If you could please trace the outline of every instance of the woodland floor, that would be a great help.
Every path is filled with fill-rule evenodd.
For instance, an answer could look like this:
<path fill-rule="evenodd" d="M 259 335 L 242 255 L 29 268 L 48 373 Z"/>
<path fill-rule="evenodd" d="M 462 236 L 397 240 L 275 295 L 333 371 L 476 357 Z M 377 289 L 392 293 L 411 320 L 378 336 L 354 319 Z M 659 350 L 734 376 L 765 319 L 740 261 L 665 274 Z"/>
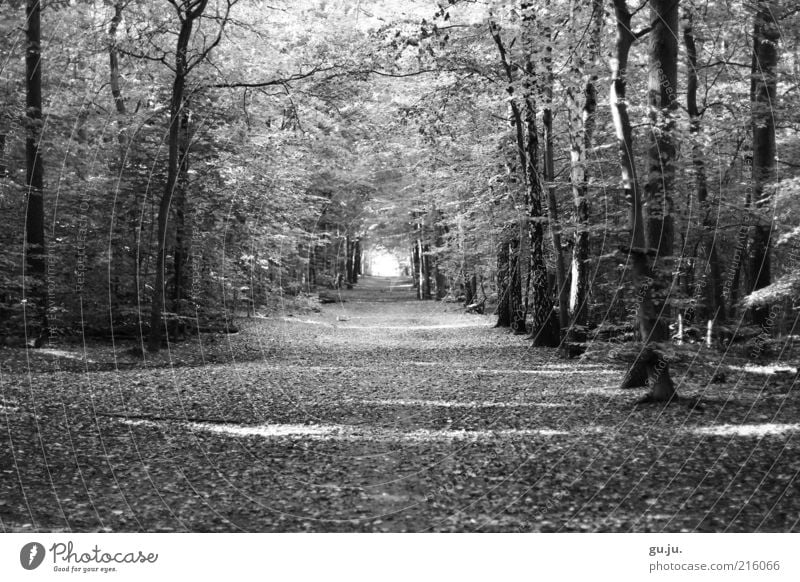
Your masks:
<path fill-rule="evenodd" d="M 355 291 L 341 291 L 346 303 L 320 306 L 319 310 L 243 320 L 238 335 L 196 337 L 145 363 L 130 356 L 130 345 L 60 346 L 58 350 L 1 349 L 0 531 L 27 531 L 800 531 L 800 405 L 795 373 L 778 377 L 728 367 L 726 384 L 710 384 L 710 366 L 684 366 L 673 371 L 680 393 L 701 398 L 705 412 L 692 411 L 685 405 L 633 407 L 641 392 L 618 390 L 624 368 L 599 361 L 559 360 L 555 350 L 531 348 L 528 341 L 492 327 L 494 317 L 463 314 L 457 305 L 415 301 L 407 281 L 365 278 Z"/>

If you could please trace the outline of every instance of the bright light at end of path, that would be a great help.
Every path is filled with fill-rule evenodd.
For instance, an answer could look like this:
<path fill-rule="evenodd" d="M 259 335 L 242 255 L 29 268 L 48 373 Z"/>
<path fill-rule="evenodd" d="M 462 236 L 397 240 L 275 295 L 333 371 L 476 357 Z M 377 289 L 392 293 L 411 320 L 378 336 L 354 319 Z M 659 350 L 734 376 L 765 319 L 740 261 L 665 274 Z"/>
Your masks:
<path fill-rule="evenodd" d="M 386 251 L 379 251 L 372 257 L 370 267 L 372 276 L 385 277 L 398 277 L 400 274 L 400 265 L 396 256 Z"/>

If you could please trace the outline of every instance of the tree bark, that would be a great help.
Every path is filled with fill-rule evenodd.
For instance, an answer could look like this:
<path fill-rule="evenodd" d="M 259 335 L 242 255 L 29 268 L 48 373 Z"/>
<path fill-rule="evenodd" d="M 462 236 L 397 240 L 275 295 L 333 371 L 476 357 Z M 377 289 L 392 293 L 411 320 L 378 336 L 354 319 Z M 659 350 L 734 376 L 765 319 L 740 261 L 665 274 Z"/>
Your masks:
<path fill-rule="evenodd" d="M 526 203 L 528 208 L 529 220 L 530 270 L 531 275 L 530 304 L 532 327 L 529 337 L 533 340 L 535 346 L 557 346 L 559 340 L 555 332 L 553 313 L 543 246 L 544 241 L 543 214 L 541 203 L 542 189 L 541 177 L 538 170 L 538 136 L 537 132 L 535 102 L 531 91 L 525 99 L 526 166 L 527 184 Z"/>
<path fill-rule="evenodd" d="M 44 169 L 40 149 L 42 133 L 42 69 L 41 46 L 41 6 L 39 0 L 28 0 L 26 4 L 27 36 L 26 63 L 26 217 L 25 231 L 26 237 L 25 255 L 27 270 L 25 275 L 30 278 L 29 293 L 25 293 L 25 297 L 28 301 L 32 300 L 35 306 L 35 319 L 40 327 L 37 343 L 37 348 L 44 339 L 49 336 L 48 309 L 48 288 L 45 241 L 44 208 Z"/>
<path fill-rule="evenodd" d="M 615 52 L 611 62 L 610 106 L 616 133 L 622 182 L 629 208 L 628 221 L 631 239 L 630 246 L 631 270 L 634 287 L 637 292 L 637 319 L 640 332 L 644 342 L 644 348 L 626 376 L 622 387 L 641 385 L 640 379 L 646 377 L 650 385 L 649 400 L 668 401 L 676 394 L 669 372 L 669 363 L 664 356 L 652 348 L 652 344 L 667 340 L 667 328 L 655 308 L 652 296 L 653 279 L 648 261 L 647 238 L 644 225 L 643 197 L 639 187 L 634 157 L 632 130 L 626 102 L 627 71 L 630 48 L 637 37 L 631 29 L 631 16 L 625 0 L 613 0 L 616 22 Z"/>
<path fill-rule="evenodd" d="M 497 272 L 496 276 L 497 284 L 498 304 L 495 312 L 498 317 L 495 327 L 511 327 L 512 322 L 510 304 L 510 267 L 509 246 L 507 240 L 501 239 L 497 247 Z M 465 287 L 469 287 L 469 283 L 466 280 L 466 272 L 465 274 Z"/>
<path fill-rule="evenodd" d="M 778 45 L 780 38 L 780 30 L 775 18 L 778 8 L 775 0 L 758 0 L 754 20 L 751 90 L 751 118 L 753 138 L 752 197 L 755 224 L 751 227 L 747 275 L 747 292 L 751 293 L 769 285 L 771 281 L 771 264 L 770 255 L 772 222 L 768 214 L 772 197 L 767 188 L 776 178 L 776 141 L 774 112 L 777 102 L 777 70 L 779 58 Z M 770 325 L 769 319 L 770 305 L 760 305 L 751 309 L 750 313 L 753 323 L 767 330 Z"/>
<path fill-rule="evenodd" d="M 121 92 L 120 83 L 119 63 L 117 45 L 117 31 L 122 19 L 123 5 L 121 1 L 117 1 L 114 5 L 114 13 L 109 26 L 109 54 L 110 76 L 109 82 L 116 109 L 118 114 L 122 115 L 126 115 L 126 108 L 124 99 Z M 123 137 L 119 139 L 124 142 Z"/>
<path fill-rule="evenodd" d="M 166 261 L 166 252 L 169 247 L 168 234 L 168 225 L 170 209 L 176 186 L 179 170 L 179 152 L 181 117 L 183 113 L 186 78 L 188 74 L 188 57 L 187 53 L 195 20 L 201 16 L 208 0 L 198 0 L 192 8 L 187 8 L 180 17 L 180 27 L 177 41 L 175 57 L 174 77 L 170 103 L 170 114 L 168 140 L 168 157 L 167 178 L 164 191 L 159 205 L 157 221 L 157 250 L 156 273 L 152 300 L 148 346 L 149 351 L 156 352 L 160 349 L 163 333 L 162 312 L 165 299 Z"/>
<path fill-rule="evenodd" d="M 527 332 L 526 314 L 522 298 L 522 284 L 519 265 L 520 259 L 520 246 L 521 242 L 518 236 L 513 236 L 509 239 L 508 246 L 509 267 L 507 283 L 508 281 L 508 306 L 510 325 L 512 331 L 516 334 L 523 334 Z"/>
<path fill-rule="evenodd" d="M 585 326 L 587 322 L 589 239 L 589 208 L 588 173 L 586 168 L 587 152 L 592 147 L 597 103 L 597 92 L 596 85 L 598 77 L 595 72 L 585 73 L 586 60 L 580 59 L 577 72 L 583 76 L 583 105 L 579 107 L 572 96 L 573 107 L 572 126 L 570 133 L 571 159 L 571 175 L 575 229 L 571 266 L 571 284 L 569 300 L 569 311 L 572 326 Z M 592 0 L 592 9 L 589 39 L 587 50 L 589 67 L 594 67 L 599 54 L 603 17 L 603 0 Z M 581 6 L 579 1 L 576 5 L 576 11 Z"/>
<path fill-rule="evenodd" d="M 526 323 L 529 300 L 528 280 L 533 259 L 530 242 L 532 234 L 528 216 L 522 214 L 517 221 L 517 241 L 507 241 L 507 275 L 504 281 L 508 284 L 504 300 L 508 311 L 509 325 L 515 333 L 521 334 L 526 333 Z M 528 201 L 530 185 L 528 179 L 528 147 L 525 134 L 526 128 L 519 102 L 514 94 L 514 69 L 509 61 L 499 28 L 494 22 L 489 21 L 489 30 L 498 51 L 508 84 L 506 90 L 509 96 L 509 105 L 521 175 L 525 186 L 524 211 L 529 214 L 531 209 Z M 524 303 L 522 284 L 525 284 Z"/>
<path fill-rule="evenodd" d="M 432 272 L 431 265 L 431 258 L 429 245 L 423 243 L 421 251 L 422 281 L 422 299 L 427 300 L 432 299 L 432 293 L 431 276 Z"/>
<path fill-rule="evenodd" d="M 352 289 L 353 281 L 353 242 L 350 236 L 346 234 L 345 239 L 345 283 L 347 289 Z"/>
<path fill-rule="evenodd" d="M 545 59 L 545 65 L 547 73 L 545 92 L 545 106 L 543 112 L 544 162 L 544 180 L 546 185 L 548 204 L 548 219 L 556 269 L 556 292 L 558 311 L 558 334 L 555 334 L 558 342 L 569 326 L 568 301 L 568 293 L 561 235 L 561 223 L 559 217 L 555 187 L 553 183 L 555 179 L 554 157 L 553 118 L 552 106 L 553 94 L 552 48 L 553 37 L 548 29 Z"/>
<path fill-rule="evenodd" d="M 182 303 L 189 299 L 190 277 L 188 270 L 188 258 L 191 246 L 192 229 L 191 224 L 187 224 L 186 217 L 188 204 L 189 160 L 190 132 L 189 125 L 191 117 L 188 108 L 188 104 L 184 102 L 180 119 L 179 168 L 174 197 L 175 217 L 175 243 L 173 255 L 173 269 L 174 274 L 173 297 L 174 302 L 173 309 L 174 313 L 182 313 Z M 191 298 L 195 301 L 199 298 Z"/>
<path fill-rule="evenodd" d="M 648 98 L 649 114 L 652 126 L 650 147 L 648 153 L 649 170 L 644 192 L 644 212 L 648 249 L 656 252 L 653 261 L 653 297 L 656 311 L 662 316 L 658 319 L 669 318 L 670 308 L 668 299 L 673 290 L 674 254 L 674 238 L 673 195 L 676 171 L 677 147 L 675 136 L 675 121 L 677 109 L 678 42 L 679 2 L 675 0 L 650 0 L 651 20 L 654 24 L 650 33 Z"/>
<path fill-rule="evenodd" d="M 418 238 L 415 238 L 412 248 L 412 275 L 416 292 L 417 299 L 422 300 L 422 279 L 421 275 L 422 271 L 421 265 L 420 242 Z"/>
<path fill-rule="evenodd" d="M 687 57 L 687 109 L 690 119 L 690 133 L 692 137 L 692 164 L 694 173 L 695 187 L 701 222 L 701 246 L 703 250 L 701 262 L 703 269 L 700 279 L 694 284 L 694 297 L 703 296 L 706 306 L 701 311 L 705 319 L 716 321 L 725 321 L 722 275 L 720 269 L 715 230 L 708 199 L 708 186 L 704 151 L 701 143 L 702 131 L 702 114 L 699 109 L 697 101 L 698 78 L 697 73 L 697 52 L 693 27 L 694 17 L 693 8 L 689 6 L 686 10 L 683 38 Z M 695 314 L 693 306 L 687 314 L 687 321 L 690 325 Z M 699 284 L 700 292 L 696 291 Z"/>
<path fill-rule="evenodd" d="M 353 282 L 354 284 L 358 283 L 358 278 L 362 271 L 361 266 L 362 257 L 361 242 L 361 237 L 356 237 L 354 242 L 353 251 Z"/>

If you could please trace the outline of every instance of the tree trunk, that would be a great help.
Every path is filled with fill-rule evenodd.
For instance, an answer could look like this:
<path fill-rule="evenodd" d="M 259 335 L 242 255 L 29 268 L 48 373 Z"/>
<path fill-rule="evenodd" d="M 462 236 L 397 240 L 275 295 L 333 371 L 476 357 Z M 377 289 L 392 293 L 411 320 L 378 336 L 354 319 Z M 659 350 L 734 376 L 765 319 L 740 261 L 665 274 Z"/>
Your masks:
<path fill-rule="evenodd" d="M 545 107 L 543 113 L 544 158 L 544 179 L 547 191 L 549 228 L 553 247 L 556 270 L 556 292 L 558 311 L 558 323 L 559 329 L 555 339 L 560 342 L 561 334 L 565 333 L 569 325 L 568 304 L 568 292 L 561 238 L 561 225 L 558 211 L 555 186 L 552 184 L 555 178 L 552 100 L 553 95 L 552 50 L 552 35 L 547 33 L 548 43 L 546 49 L 545 63 L 547 74 L 545 93 Z"/>
<path fill-rule="evenodd" d="M 702 295 L 706 306 L 701 312 L 704 320 L 725 321 L 725 308 L 723 296 L 722 277 L 719 262 L 714 225 L 708 200 L 708 188 L 704 150 L 701 144 L 702 121 L 697 102 L 698 79 L 697 74 L 697 54 L 693 26 L 693 7 L 688 7 L 686 13 L 683 38 L 687 56 L 687 109 L 690 119 L 690 133 L 693 139 L 692 148 L 692 164 L 694 172 L 695 188 L 701 220 L 701 246 L 703 250 L 701 262 L 704 266 L 700 279 L 694 286 L 694 299 L 698 298 Z M 695 314 L 693 306 L 687 314 L 687 323 L 691 324 Z"/>
<path fill-rule="evenodd" d="M 755 223 L 751 228 L 747 275 L 747 292 L 751 293 L 770 284 L 771 280 L 770 248 L 771 244 L 771 221 L 768 215 L 772 197 L 766 188 L 776 179 L 776 140 L 774 110 L 777 104 L 777 70 L 779 58 L 778 45 L 780 38 L 780 29 L 774 17 L 779 8 L 774 0 L 758 0 L 754 21 L 751 90 L 751 112 L 753 139 L 752 202 Z M 752 308 L 750 312 L 753 323 L 767 331 L 771 324 L 769 319 L 770 305 L 761 305 Z"/>
<path fill-rule="evenodd" d="M 120 80 L 117 44 L 117 31 L 122 19 L 123 5 L 121 1 L 117 1 L 114 5 L 114 15 L 109 26 L 109 54 L 110 76 L 109 80 L 112 96 L 114 100 L 116 110 L 119 115 L 126 115 L 126 110 L 125 102 L 121 92 L 119 78 Z M 125 145 L 124 133 L 120 130 L 119 137 L 121 145 Z"/>
<path fill-rule="evenodd" d="M 526 147 L 527 201 L 529 216 L 530 270 L 531 274 L 531 304 L 532 328 L 530 334 L 535 346 L 558 346 L 558 337 L 555 333 L 553 313 L 543 246 L 544 241 L 543 214 L 541 204 L 542 184 L 538 169 L 538 140 L 535 105 L 532 93 L 525 98 L 525 113 Z"/>
<path fill-rule="evenodd" d="M 48 309 L 48 289 L 45 240 L 44 209 L 44 169 L 39 147 L 42 134 L 42 70 L 41 47 L 41 6 L 39 0 L 28 0 L 26 6 L 27 27 L 26 72 L 26 215 L 25 232 L 26 236 L 25 259 L 27 269 L 25 275 L 30 278 L 30 284 L 24 287 L 27 300 L 32 300 L 35 306 L 35 320 L 40 327 L 36 346 L 40 346 L 43 340 L 49 336 Z"/>
<path fill-rule="evenodd" d="M 508 275 L 508 304 L 510 327 L 515 334 L 522 334 L 526 333 L 526 314 L 523 302 L 520 269 L 520 246 L 521 242 L 518 236 L 512 236 L 508 243 L 509 270 Z"/>
<path fill-rule="evenodd" d="M 536 119 L 536 106 L 535 89 L 537 81 L 532 59 L 530 46 L 525 46 L 524 80 L 523 89 L 524 119 L 524 171 L 526 191 L 524 200 L 527 210 L 528 240 L 522 242 L 529 245 L 529 265 L 531 282 L 529 303 L 532 321 L 530 336 L 536 346 L 556 346 L 559 342 L 552 306 L 546 264 L 544 260 L 544 236 L 542 202 L 543 188 L 542 179 L 538 167 L 539 146 Z M 529 3 L 522 3 L 523 21 L 528 22 L 532 19 L 530 12 L 533 6 Z M 524 29 L 523 34 L 527 37 L 530 31 Z"/>
<path fill-rule="evenodd" d="M 416 289 L 416 298 L 422 300 L 421 290 L 422 291 L 421 267 L 420 260 L 421 259 L 420 252 L 420 243 L 419 239 L 415 239 L 412 249 L 412 276 L 414 281 L 414 285 Z"/>
<path fill-rule="evenodd" d="M 353 283 L 353 264 L 354 244 L 349 235 L 345 235 L 345 281 L 347 289 L 352 289 Z"/>
<path fill-rule="evenodd" d="M 497 250 L 497 275 L 496 273 L 497 286 L 498 304 L 495 312 L 498 317 L 495 327 L 510 327 L 512 323 L 510 304 L 510 267 L 509 246 L 507 240 L 502 240 L 498 243 Z M 465 272 L 465 287 L 470 287 L 467 282 Z"/>
<path fill-rule="evenodd" d="M 187 226 L 186 217 L 188 202 L 189 156 L 190 135 L 189 130 L 190 115 L 188 111 L 188 104 L 184 103 L 180 120 L 179 169 L 174 198 L 175 214 L 175 245 L 173 255 L 174 276 L 173 297 L 173 312 L 182 313 L 182 303 L 189 298 L 190 278 L 188 271 L 188 257 L 191 246 L 191 237 L 192 233 L 191 224 Z"/>
<path fill-rule="evenodd" d="M 575 232 L 571 266 L 571 286 L 569 300 L 569 310 L 572 326 L 585 326 L 587 321 L 589 241 L 589 222 L 588 175 L 586 167 L 587 153 L 592 146 L 597 104 L 597 92 L 596 85 L 598 76 L 595 72 L 585 73 L 586 60 L 581 59 L 577 67 L 583 76 L 583 104 L 580 108 L 572 97 L 573 105 L 572 127 L 570 132 L 571 160 L 571 176 L 574 210 Z M 603 17 L 603 0 L 592 0 L 591 30 L 589 35 L 588 56 L 588 67 L 594 67 L 599 54 Z M 576 11 L 581 4 L 576 3 Z"/>
<path fill-rule="evenodd" d="M 437 255 L 432 258 L 433 266 L 434 298 L 441 301 L 447 294 L 447 278 L 440 266 L 440 257 Z M 435 248 L 442 248 L 445 230 L 442 226 L 442 222 L 443 218 L 441 210 L 434 210 L 435 221 L 433 225 Z"/>
<path fill-rule="evenodd" d="M 648 153 L 649 171 L 644 193 L 644 208 L 647 242 L 647 248 L 656 253 L 653 259 L 653 297 L 656 311 L 668 320 L 670 311 L 668 296 L 672 293 L 674 265 L 673 253 L 674 241 L 673 195 L 676 171 L 677 146 L 675 136 L 675 120 L 677 109 L 678 40 L 679 4 L 677 0 L 650 0 L 651 20 L 654 24 L 650 39 L 648 96 L 649 114 L 652 126 L 650 147 Z"/>
<path fill-rule="evenodd" d="M 170 121 L 168 137 L 168 157 L 167 178 L 164 191 L 159 205 L 157 221 L 157 254 L 155 282 L 153 292 L 148 349 L 154 353 L 160 349 L 163 332 L 162 313 L 165 298 L 166 262 L 166 252 L 169 247 L 167 238 L 169 214 L 179 172 L 179 153 L 180 129 L 188 64 L 187 59 L 187 52 L 195 19 L 187 15 L 182 19 L 176 47 L 174 78 L 170 106 Z"/>
<path fill-rule="evenodd" d="M 353 265 L 353 282 L 356 283 L 358 282 L 358 278 L 362 273 L 362 245 L 361 238 L 357 237 L 354 242 Z"/>
<path fill-rule="evenodd" d="M 475 299 L 471 282 L 471 277 L 469 273 L 463 271 L 462 276 L 462 283 L 464 294 L 464 305 L 467 306 L 471 305 Z M 498 272 L 500 268 L 500 257 L 498 254 Z M 498 280 L 498 293 L 499 291 L 500 282 Z"/>
<path fill-rule="evenodd" d="M 422 299 L 427 300 L 432 299 L 432 292 L 431 277 L 432 273 L 431 262 L 431 258 L 429 245 L 423 244 L 421 251 L 422 281 Z"/>
<path fill-rule="evenodd" d="M 623 387 L 642 385 L 641 378 L 646 377 L 651 389 L 648 399 L 658 401 L 667 401 L 675 397 L 675 388 L 669 374 L 669 364 L 665 357 L 652 349 L 651 344 L 663 341 L 667 338 L 667 329 L 655 308 L 651 293 L 654 281 L 648 263 L 647 239 L 644 226 L 643 197 L 639 187 L 634 158 L 632 131 L 626 103 L 627 68 L 630 49 L 636 37 L 631 28 L 631 16 L 625 0 L 613 0 L 616 19 L 616 39 L 614 56 L 611 61 L 612 77 L 610 89 L 610 105 L 617 138 L 622 184 L 629 207 L 628 220 L 631 236 L 630 251 L 633 283 L 637 293 L 637 321 L 645 346 L 626 376 Z"/>
<path fill-rule="evenodd" d="M 517 225 L 516 239 L 506 239 L 507 250 L 502 250 L 507 266 L 505 281 L 507 285 L 501 301 L 506 308 L 509 325 L 515 333 L 521 334 L 526 333 L 527 306 L 529 302 L 528 282 L 533 259 L 530 242 L 532 236 L 527 216 L 520 216 Z M 531 187 L 528 181 L 528 161 L 529 157 L 525 134 L 526 127 L 518 101 L 514 96 L 514 69 L 508 58 L 499 28 L 494 22 L 489 21 L 489 30 L 497 48 L 508 84 L 506 90 L 509 96 L 509 104 L 521 174 L 525 185 L 525 198 L 523 206 L 526 212 L 530 213 L 530 206 L 527 200 L 529 196 L 528 192 Z M 523 281 L 525 285 L 525 295 L 523 304 Z M 534 140 L 535 136 L 535 111 L 534 113 Z M 505 322 L 505 317 L 501 314 L 499 318 Z M 497 326 L 505 327 L 499 320 Z M 500 259 L 497 266 L 500 268 Z"/>

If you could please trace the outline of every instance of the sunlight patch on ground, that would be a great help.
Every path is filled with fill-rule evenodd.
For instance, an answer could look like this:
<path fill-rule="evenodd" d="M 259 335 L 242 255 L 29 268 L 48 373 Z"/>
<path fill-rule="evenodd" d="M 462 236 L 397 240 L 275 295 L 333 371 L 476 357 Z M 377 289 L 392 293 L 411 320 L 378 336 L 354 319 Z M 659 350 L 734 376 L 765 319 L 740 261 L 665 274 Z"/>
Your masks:
<path fill-rule="evenodd" d="M 339 326 L 339 329 L 364 329 L 387 330 L 407 330 L 450 329 L 473 328 L 484 328 L 488 325 L 484 322 L 466 322 L 464 323 L 447 324 L 425 325 L 416 325 L 394 326 L 379 325 L 369 326 L 355 326 L 351 325 Z"/>
<path fill-rule="evenodd" d="M 325 322 L 315 320 L 296 318 L 298 317 L 284 317 L 281 319 L 285 322 L 303 323 L 315 325 L 319 325 L 327 327 L 332 327 L 332 324 Z"/>
<path fill-rule="evenodd" d="M 83 354 L 78 354 L 64 350 L 57 349 L 53 348 L 44 348 L 37 350 L 36 354 L 43 354 L 55 356 L 73 360 L 84 361 L 88 363 L 94 363 L 92 360 L 84 358 Z"/>
<path fill-rule="evenodd" d="M 578 368 L 570 370 L 556 370 L 544 368 L 539 370 L 489 369 L 459 370 L 456 371 L 465 372 L 494 373 L 495 374 L 526 374 L 537 375 L 560 376 L 570 373 L 578 374 L 589 373 L 593 375 L 598 375 L 619 374 L 619 371 L 607 370 L 597 370 L 585 371 Z"/>
<path fill-rule="evenodd" d="M 190 423 L 189 425 L 192 429 L 218 433 L 230 434 L 236 436 L 255 436 L 272 437 L 295 436 L 322 436 L 336 433 L 341 431 L 343 427 L 339 425 L 314 425 L 292 424 L 273 424 L 253 426 L 243 425 L 199 423 Z"/>
<path fill-rule="evenodd" d="M 379 441 L 396 441 L 415 442 L 486 439 L 531 436 L 554 436 L 570 434 L 564 431 L 545 429 L 460 430 L 440 429 L 441 430 L 423 429 L 408 431 L 380 428 L 367 428 L 345 425 L 266 424 L 260 425 L 248 425 L 189 422 L 181 424 L 191 430 L 243 437 L 255 436 L 267 438 L 294 437 L 316 440 Z M 167 421 L 124 419 L 123 423 L 133 426 L 157 426 L 167 424 L 176 424 L 175 421 Z"/>
<path fill-rule="evenodd" d="M 583 395 L 588 394 L 593 394 L 607 396 L 631 396 L 638 393 L 634 390 L 620 388 L 620 383 L 614 384 L 600 384 L 596 386 L 587 386 L 583 385 L 577 386 L 563 386 L 558 388 L 558 394 L 564 394 L 566 393 Z M 542 393 L 546 394 L 547 392 Z"/>
<path fill-rule="evenodd" d="M 693 430 L 697 434 L 713 436 L 731 436 L 758 437 L 774 435 L 782 435 L 787 433 L 800 431 L 800 424 L 786 424 L 766 423 L 764 424 L 751 424 L 735 425 L 725 424 L 709 427 L 701 427 Z"/>
<path fill-rule="evenodd" d="M 546 402 L 515 402 L 467 401 L 437 400 L 411 399 L 365 399 L 363 400 L 353 400 L 347 401 L 348 403 L 368 405 L 399 406 L 428 406 L 450 408 L 474 408 L 497 407 L 507 408 L 524 407 L 538 407 L 553 408 L 570 406 L 570 404 L 564 403 L 559 404 Z"/>
<path fill-rule="evenodd" d="M 789 366 L 777 364 L 767 365 L 758 365 L 748 364 L 744 366 L 730 366 L 731 369 L 755 374 L 770 375 L 778 373 L 785 373 L 796 374 L 798 370 L 797 368 Z"/>

